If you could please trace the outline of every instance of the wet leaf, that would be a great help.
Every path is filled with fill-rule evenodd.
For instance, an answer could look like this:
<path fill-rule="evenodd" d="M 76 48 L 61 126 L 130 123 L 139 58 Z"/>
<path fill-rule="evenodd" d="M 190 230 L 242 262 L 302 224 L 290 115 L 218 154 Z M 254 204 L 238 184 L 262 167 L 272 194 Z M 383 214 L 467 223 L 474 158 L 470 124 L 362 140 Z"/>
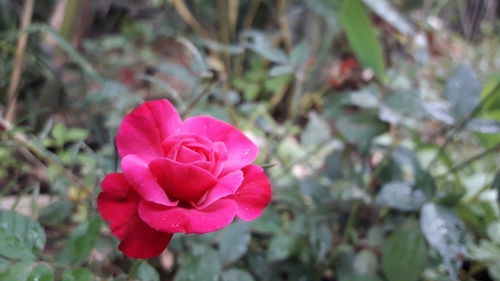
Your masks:
<path fill-rule="evenodd" d="M 196 251 L 196 253 L 190 254 L 181 255 L 179 259 L 180 268 L 175 277 L 175 281 L 198 281 L 200 280 L 215 281 L 219 280 L 219 275 L 221 271 L 222 267 L 221 263 L 220 258 L 216 251 L 209 247 L 200 245 Z"/>
<path fill-rule="evenodd" d="M 451 111 L 455 117 L 460 118 L 467 116 L 479 104 L 480 100 L 481 85 L 472 69 L 466 64 L 462 64 L 449 78 L 446 85 L 446 95 L 451 105 Z"/>
<path fill-rule="evenodd" d="M 463 223 L 457 215 L 451 210 L 433 203 L 427 203 L 422 207 L 420 215 L 420 226 L 425 238 L 430 245 L 439 252 L 443 259 L 444 263 L 447 267 L 450 273 L 450 275 L 456 277 L 458 270 L 461 266 L 465 253 L 464 236 L 465 236 Z"/>
<path fill-rule="evenodd" d="M 419 209 L 428 199 L 424 192 L 422 190 L 416 189 L 410 183 L 406 182 L 391 182 L 384 185 L 381 190 L 377 195 L 375 202 L 376 203 L 383 206 L 402 211 L 414 211 Z"/>
<path fill-rule="evenodd" d="M 45 244 L 46 237 L 43 229 L 39 223 L 32 220 L 30 218 L 12 211 L 0 210 L 0 255 L 16 259 L 33 259 L 35 254 L 42 250 Z"/>

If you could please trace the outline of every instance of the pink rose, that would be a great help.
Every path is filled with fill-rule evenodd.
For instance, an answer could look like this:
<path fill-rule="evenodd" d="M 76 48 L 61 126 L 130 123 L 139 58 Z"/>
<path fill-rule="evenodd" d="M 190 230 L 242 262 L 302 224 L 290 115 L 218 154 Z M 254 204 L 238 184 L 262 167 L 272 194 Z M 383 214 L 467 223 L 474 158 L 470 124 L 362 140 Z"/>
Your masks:
<path fill-rule="evenodd" d="M 138 258 L 148 258 L 160 255 L 170 241 L 174 232 L 203 233 L 215 231 L 226 226 L 232 222 L 235 216 L 243 220 L 249 221 L 258 217 L 271 200 L 271 186 L 267 177 L 260 166 L 251 164 L 256 158 L 259 149 L 241 131 L 222 121 L 206 116 L 196 116 L 187 119 L 183 122 L 173 106 L 166 100 L 146 102 L 125 117 L 119 129 L 116 141 L 121 160 L 122 173 L 108 174 L 101 184 L 102 190 L 97 200 L 99 211 L 104 219 L 109 220 L 112 233 L 122 241 L 119 248 L 126 256 Z"/>

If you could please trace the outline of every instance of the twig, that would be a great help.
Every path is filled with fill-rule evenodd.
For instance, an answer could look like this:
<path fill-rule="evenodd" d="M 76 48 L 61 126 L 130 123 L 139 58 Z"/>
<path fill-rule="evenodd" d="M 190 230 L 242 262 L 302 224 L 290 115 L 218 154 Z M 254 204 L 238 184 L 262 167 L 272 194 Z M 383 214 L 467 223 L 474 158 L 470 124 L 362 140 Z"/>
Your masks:
<path fill-rule="evenodd" d="M 200 24 L 192 14 L 184 2 L 185 1 L 179 0 L 173 0 L 172 3 L 177 12 L 182 18 L 193 30 L 196 33 L 200 36 L 205 39 L 211 39 L 210 36 Z"/>
<path fill-rule="evenodd" d="M 19 144 L 36 157 L 41 159 L 52 165 L 65 177 L 69 180 L 76 186 L 83 191 L 88 195 L 92 194 L 92 189 L 87 186 L 77 177 L 70 171 L 55 159 L 39 148 L 30 141 L 27 136 L 21 133 L 17 132 L 9 133 L 12 129 L 11 123 L 4 119 L 0 118 L 0 129 L 3 129 L 11 139 Z"/>
<path fill-rule="evenodd" d="M 213 83 L 208 83 L 210 84 L 207 84 L 200 94 L 189 104 L 187 106 L 183 112 L 180 114 L 181 118 L 185 118 L 185 117 L 189 112 L 201 99 L 203 97 L 209 92 L 213 85 Z"/>
<path fill-rule="evenodd" d="M 430 170 L 437 162 L 437 161 L 444 152 L 447 147 L 451 142 L 456 134 L 458 132 L 465 127 L 470 120 L 478 113 L 479 113 L 485 103 L 495 96 L 494 94 L 500 87 L 500 83 L 498 83 L 481 101 L 470 113 L 454 126 L 451 129 L 450 133 L 443 144 L 433 158 L 427 168 Z"/>
<path fill-rule="evenodd" d="M 8 90 L 7 93 L 7 105 L 5 114 L 5 118 L 8 122 L 12 122 L 14 118 L 16 109 L 16 103 L 18 91 L 17 92 L 23 68 L 23 60 L 26 47 L 28 39 L 28 34 L 26 33 L 20 36 L 17 42 L 17 46 L 15 55 L 14 66 L 13 72 L 12 72 Z M 24 3 L 20 29 L 23 30 L 27 28 L 31 23 L 33 12 L 34 4 L 34 0 L 25 0 Z"/>
<path fill-rule="evenodd" d="M 440 178 L 445 176 L 451 173 L 454 173 L 465 168 L 471 164 L 483 158 L 491 153 L 496 151 L 500 149 L 500 143 L 496 144 L 496 145 L 486 149 L 479 153 L 469 158 L 457 165 L 451 168 L 446 172 L 437 176 L 436 177 L 436 178 Z"/>

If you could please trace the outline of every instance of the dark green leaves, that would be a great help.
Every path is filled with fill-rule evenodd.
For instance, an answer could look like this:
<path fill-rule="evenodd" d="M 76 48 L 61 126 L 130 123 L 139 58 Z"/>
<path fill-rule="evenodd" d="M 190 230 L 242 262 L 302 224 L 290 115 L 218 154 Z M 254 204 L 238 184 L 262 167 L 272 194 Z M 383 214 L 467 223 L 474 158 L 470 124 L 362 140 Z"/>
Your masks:
<path fill-rule="evenodd" d="M 0 255 L 13 259 L 28 260 L 32 260 L 39 251 L 42 250 L 45 244 L 45 234 L 39 223 L 34 221 L 27 217 L 12 211 L 0 210 Z"/>
<path fill-rule="evenodd" d="M 345 137 L 348 142 L 355 144 L 362 150 L 367 149 L 374 137 L 384 132 L 388 128 L 387 124 L 379 120 L 377 116 L 368 112 L 359 112 L 361 113 L 349 114 L 345 114 L 339 117 L 336 121 L 336 126 L 340 133 Z"/>
<path fill-rule="evenodd" d="M 378 79 L 385 82 L 385 63 L 381 45 L 377 37 L 376 31 L 371 22 L 360 0 L 344 0 L 340 12 L 340 19 L 346 33 L 349 43 L 355 54 L 364 66 L 373 70 Z"/>
<path fill-rule="evenodd" d="M 88 255 L 92 249 L 94 247 L 100 232 L 101 220 L 99 215 L 94 215 L 89 218 L 89 220 L 80 225 L 73 231 L 66 244 L 63 250 L 59 254 L 57 258 L 58 262 L 65 264 L 76 264 L 82 262 Z"/>
<path fill-rule="evenodd" d="M 451 210 L 434 203 L 427 203 L 422 207 L 420 215 L 420 226 L 427 241 L 431 246 L 439 252 L 443 259 L 444 263 L 452 276 L 456 276 L 457 272 L 461 265 L 465 254 L 465 240 L 464 226 L 459 217 Z"/>
<path fill-rule="evenodd" d="M 191 254 L 181 255 L 179 262 L 181 266 L 175 277 L 175 281 L 197 281 L 201 280 L 212 281 L 217 281 L 222 268 L 219 256 L 215 250 L 208 246 L 196 245 L 196 249 Z"/>
<path fill-rule="evenodd" d="M 382 267 L 385 275 L 389 281 L 398 281 L 402 280 L 409 281 L 414 281 L 419 280 L 427 264 L 427 253 L 425 241 L 416 222 L 414 220 L 396 229 L 384 244 L 382 255 Z"/>
<path fill-rule="evenodd" d="M 409 183 L 405 182 L 391 182 L 384 185 L 381 190 L 377 195 L 375 202 L 380 205 L 402 211 L 414 211 L 419 209 L 428 199 L 424 192 L 422 190 L 416 189 Z"/>
<path fill-rule="evenodd" d="M 446 86 L 446 95 L 451 104 L 451 109 L 454 116 L 458 118 L 465 117 L 479 104 L 480 100 L 481 85 L 469 65 L 463 64 L 454 72 L 448 80 Z"/>
<path fill-rule="evenodd" d="M 245 222 L 239 221 L 227 227 L 222 231 L 219 244 L 219 252 L 221 256 L 223 263 L 228 264 L 234 262 L 244 254 L 246 253 L 251 237 L 248 225 L 249 224 Z"/>

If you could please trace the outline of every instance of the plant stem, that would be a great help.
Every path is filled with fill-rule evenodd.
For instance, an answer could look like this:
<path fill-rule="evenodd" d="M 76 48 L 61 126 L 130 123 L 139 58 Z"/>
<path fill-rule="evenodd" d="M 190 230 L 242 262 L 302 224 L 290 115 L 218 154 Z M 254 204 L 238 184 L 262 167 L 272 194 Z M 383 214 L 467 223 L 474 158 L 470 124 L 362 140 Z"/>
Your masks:
<path fill-rule="evenodd" d="M 14 62 L 14 68 L 11 75 L 9 86 L 7 93 L 7 103 L 5 115 L 5 119 L 9 122 L 13 121 L 15 115 L 19 83 L 23 69 L 23 60 L 26 47 L 28 39 L 28 34 L 24 33 L 18 38 Z M 23 30 L 27 28 L 31 23 L 33 13 L 34 5 L 34 0 L 25 0 L 24 3 L 20 29 Z"/>
<path fill-rule="evenodd" d="M 458 164 L 451 168 L 446 172 L 442 174 L 436 176 L 436 178 L 440 178 L 445 176 L 451 173 L 454 173 L 465 168 L 471 164 L 485 157 L 491 153 L 496 151 L 500 149 L 500 143 L 488 148 L 473 156 Z"/>
<path fill-rule="evenodd" d="M 429 170 L 436 164 L 438 160 L 445 151 L 447 147 L 451 142 L 457 133 L 464 128 L 471 119 L 478 113 L 479 113 L 485 103 L 495 96 L 495 92 L 500 88 L 500 83 L 498 83 L 481 101 L 470 113 L 459 122 L 451 128 L 451 131 L 444 143 L 439 149 L 430 163 L 427 168 Z"/>

